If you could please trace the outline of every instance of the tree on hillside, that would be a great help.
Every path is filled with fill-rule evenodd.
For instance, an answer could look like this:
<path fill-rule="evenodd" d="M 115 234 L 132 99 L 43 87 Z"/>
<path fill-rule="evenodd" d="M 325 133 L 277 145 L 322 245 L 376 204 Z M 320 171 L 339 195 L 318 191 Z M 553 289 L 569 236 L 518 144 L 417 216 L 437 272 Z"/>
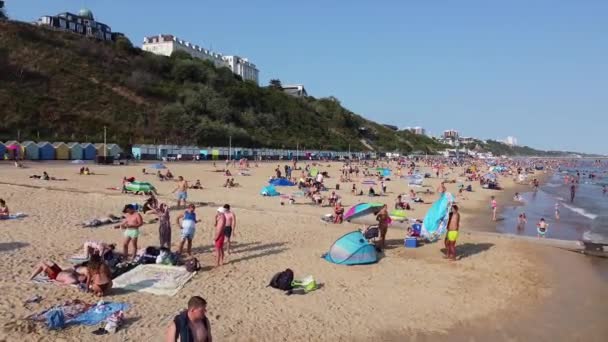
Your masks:
<path fill-rule="evenodd" d="M 0 0 L 0 19 L 7 19 L 7 16 L 5 11 L 4 2 L 3 0 Z"/>
<path fill-rule="evenodd" d="M 280 80 L 278 79 L 271 79 L 269 82 L 269 87 L 271 88 L 280 89 L 278 90 L 282 89 L 282 84 Z"/>

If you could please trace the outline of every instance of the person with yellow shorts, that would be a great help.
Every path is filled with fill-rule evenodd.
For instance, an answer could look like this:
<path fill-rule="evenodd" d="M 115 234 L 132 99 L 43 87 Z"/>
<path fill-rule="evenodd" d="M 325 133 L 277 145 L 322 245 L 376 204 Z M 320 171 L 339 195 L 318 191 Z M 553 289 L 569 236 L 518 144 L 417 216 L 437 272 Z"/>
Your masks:
<path fill-rule="evenodd" d="M 448 231 L 446 235 L 446 242 L 445 240 L 446 248 L 446 258 L 452 260 L 456 260 L 456 248 L 455 250 L 456 243 L 459 233 L 459 229 L 460 217 L 458 205 L 453 204 L 449 215 L 448 226 Z"/>

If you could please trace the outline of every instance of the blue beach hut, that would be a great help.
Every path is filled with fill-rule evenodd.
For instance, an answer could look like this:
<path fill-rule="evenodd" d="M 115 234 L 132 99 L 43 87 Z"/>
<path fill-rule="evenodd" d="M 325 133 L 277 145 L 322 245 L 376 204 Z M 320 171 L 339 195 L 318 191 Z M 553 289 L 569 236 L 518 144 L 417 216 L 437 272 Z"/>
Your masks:
<path fill-rule="evenodd" d="M 40 142 L 39 144 L 38 142 L 39 152 L 39 159 L 42 160 L 54 160 L 55 158 L 55 147 L 49 142 Z"/>

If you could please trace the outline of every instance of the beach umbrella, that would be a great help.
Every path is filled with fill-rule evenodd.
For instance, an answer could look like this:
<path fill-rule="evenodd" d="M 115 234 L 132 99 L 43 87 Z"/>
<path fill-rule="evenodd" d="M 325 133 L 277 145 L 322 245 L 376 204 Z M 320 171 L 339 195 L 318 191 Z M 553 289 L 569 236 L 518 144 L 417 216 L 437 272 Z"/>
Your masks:
<path fill-rule="evenodd" d="M 374 202 L 370 203 L 360 203 L 350 208 L 349 209 L 344 216 L 344 220 L 349 220 L 367 215 L 374 212 L 379 211 L 384 205 L 383 203 Z"/>
<path fill-rule="evenodd" d="M 126 188 L 128 191 L 139 192 L 149 192 L 155 190 L 155 187 L 151 184 L 147 182 L 131 182 L 126 184 Z"/>
<path fill-rule="evenodd" d="M 163 165 L 165 164 L 159 163 L 155 163 L 157 164 L 152 164 L 151 167 L 153 169 L 165 169 L 167 168 Z"/>
<path fill-rule="evenodd" d="M 446 231 L 451 207 L 453 200 L 453 196 L 449 193 L 443 193 L 439 199 L 430 207 L 425 216 L 423 221 L 421 235 L 429 241 L 432 242 L 437 241 L 441 236 Z"/>
<path fill-rule="evenodd" d="M 407 216 L 405 210 L 399 210 L 395 209 L 397 210 L 392 210 L 389 214 L 390 218 L 395 221 L 404 222 L 407 218 Z"/>
<path fill-rule="evenodd" d="M 316 168 L 311 168 L 309 172 L 310 176 L 312 177 L 316 177 L 319 172 L 320 171 Z"/>

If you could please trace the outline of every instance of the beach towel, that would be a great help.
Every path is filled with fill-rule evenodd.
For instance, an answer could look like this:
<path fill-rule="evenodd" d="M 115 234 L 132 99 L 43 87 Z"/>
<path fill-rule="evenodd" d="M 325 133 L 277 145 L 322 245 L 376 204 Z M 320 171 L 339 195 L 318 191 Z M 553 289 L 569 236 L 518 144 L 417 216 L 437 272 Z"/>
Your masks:
<path fill-rule="evenodd" d="M 124 311 L 130 307 L 127 303 L 110 302 L 108 303 L 98 304 L 90 308 L 86 311 L 78 315 L 72 319 L 67 321 L 66 323 L 69 324 L 96 325 L 102 322 L 116 312 L 120 311 Z"/>
<path fill-rule="evenodd" d="M 172 266 L 152 264 L 145 264 L 136 267 L 130 271 L 123 274 L 113 280 L 113 287 L 140 292 L 145 292 L 157 295 L 173 296 L 178 293 L 181 288 L 191 279 L 196 272 L 189 273 L 185 267 Z"/>
<path fill-rule="evenodd" d="M 4 217 L 0 218 L 1 219 L 7 220 L 10 219 L 20 219 L 26 217 L 27 215 L 23 213 L 14 213 L 16 214 L 11 214 L 7 216 L 9 217 Z"/>
<path fill-rule="evenodd" d="M 71 320 L 77 317 L 89 309 L 91 305 L 77 299 L 75 300 L 68 301 L 63 304 L 54 306 L 50 308 L 26 317 L 26 319 L 35 321 L 40 322 L 46 322 L 46 316 L 47 312 L 54 310 L 61 310 L 67 323 Z"/>

